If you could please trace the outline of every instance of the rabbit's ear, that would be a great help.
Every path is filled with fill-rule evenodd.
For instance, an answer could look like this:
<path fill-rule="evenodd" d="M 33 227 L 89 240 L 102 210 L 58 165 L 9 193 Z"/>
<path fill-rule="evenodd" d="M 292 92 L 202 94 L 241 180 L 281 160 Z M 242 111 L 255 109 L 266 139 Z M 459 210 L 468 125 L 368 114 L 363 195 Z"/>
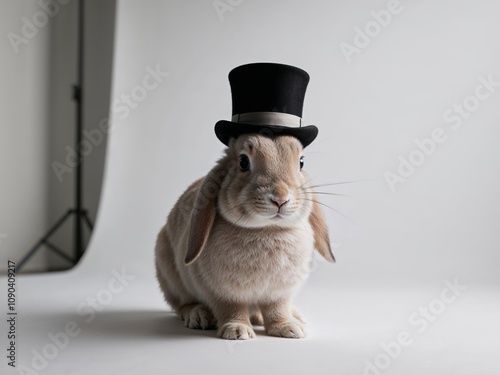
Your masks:
<path fill-rule="evenodd" d="M 330 244 L 328 229 L 326 223 L 324 215 L 318 202 L 316 197 L 313 197 L 313 204 L 312 211 L 309 218 L 310 223 L 314 233 L 314 245 L 317 251 L 328 261 L 333 263 L 335 260 Z"/>
<path fill-rule="evenodd" d="M 190 227 L 188 243 L 188 247 L 185 259 L 185 265 L 191 264 L 198 257 L 205 246 L 213 225 L 215 219 L 217 207 L 216 206 L 220 187 L 226 175 L 225 163 L 220 162 L 217 166 L 213 168 L 203 181 L 199 189 L 196 197 L 191 215 Z"/>

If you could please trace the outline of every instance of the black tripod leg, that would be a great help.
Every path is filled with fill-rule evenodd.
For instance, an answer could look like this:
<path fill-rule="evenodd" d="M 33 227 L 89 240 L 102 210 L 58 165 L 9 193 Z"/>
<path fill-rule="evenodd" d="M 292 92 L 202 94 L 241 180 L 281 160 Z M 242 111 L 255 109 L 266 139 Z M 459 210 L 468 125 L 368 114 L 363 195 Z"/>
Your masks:
<path fill-rule="evenodd" d="M 19 262 L 16 266 L 17 270 L 20 270 L 29 259 L 36 251 L 39 247 L 43 245 L 46 240 L 64 223 L 64 221 L 75 211 L 70 209 L 66 213 L 63 217 L 56 222 L 49 230 L 44 237 L 40 239 L 37 243 Z"/>
<path fill-rule="evenodd" d="M 88 226 L 91 231 L 93 230 L 93 225 L 88 215 L 87 210 L 83 210 L 83 215 L 86 222 Z"/>

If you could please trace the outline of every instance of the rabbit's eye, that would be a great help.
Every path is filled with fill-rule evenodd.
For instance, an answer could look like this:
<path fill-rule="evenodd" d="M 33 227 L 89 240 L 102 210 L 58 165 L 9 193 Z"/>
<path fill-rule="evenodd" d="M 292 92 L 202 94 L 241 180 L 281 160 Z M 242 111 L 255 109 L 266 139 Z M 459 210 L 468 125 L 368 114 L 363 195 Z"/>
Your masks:
<path fill-rule="evenodd" d="M 239 158 L 239 166 L 241 171 L 249 171 L 250 169 L 250 162 L 248 156 L 244 154 L 241 154 Z"/>
<path fill-rule="evenodd" d="M 301 171 L 304 165 L 304 156 L 301 156 L 300 159 L 299 163 L 300 165 L 300 169 Z"/>

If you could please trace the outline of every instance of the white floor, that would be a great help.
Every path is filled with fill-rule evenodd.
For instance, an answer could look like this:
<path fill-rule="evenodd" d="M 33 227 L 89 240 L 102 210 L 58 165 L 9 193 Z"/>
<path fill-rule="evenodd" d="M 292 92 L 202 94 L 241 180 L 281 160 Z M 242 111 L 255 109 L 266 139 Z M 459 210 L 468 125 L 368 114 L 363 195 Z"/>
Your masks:
<path fill-rule="evenodd" d="M 302 340 L 283 339 L 265 336 L 262 329 L 257 328 L 257 339 L 243 342 L 227 341 L 216 338 L 215 331 L 188 330 L 165 306 L 153 279 L 134 277 L 125 269 L 125 277 L 130 279 L 122 281 L 114 274 L 95 276 L 77 270 L 69 273 L 18 277 L 18 314 L 17 369 L 10 369 L 2 358 L 2 374 L 103 374 L 204 373 L 275 374 L 298 373 L 333 374 L 499 374 L 500 332 L 500 296 L 498 292 L 469 286 L 457 295 L 450 291 L 441 296 L 446 284 L 421 289 L 397 287 L 389 288 L 360 288 L 318 285 L 313 277 L 297 298 L 296 304 L 308 320 L 309 336 Z M 419 307 L 429 307 L 428 319 L 419 313 Z M 3 347 L 7 340 L 2 334 Z M 94 297 L 94 308 L 89 305 Z M 3 277 L 0 285 L 6 285 Z M 59 342 L 59 348 L 52 344 Z"/>

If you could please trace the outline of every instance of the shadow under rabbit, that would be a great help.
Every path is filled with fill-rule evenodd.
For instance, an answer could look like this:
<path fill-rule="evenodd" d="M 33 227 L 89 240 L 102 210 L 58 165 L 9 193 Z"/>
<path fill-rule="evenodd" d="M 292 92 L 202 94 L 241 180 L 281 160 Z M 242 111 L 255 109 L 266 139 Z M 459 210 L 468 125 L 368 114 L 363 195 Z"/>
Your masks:
<path fill-rule="evenodd" d="M 111 337 L 125 339 L 170 339 L 175 340 L 207 337 L 219 340 L 216 329 L 206 330 L 186 328 L 182 320 L 174 313 L 170 311 L 160 310 L 107 310 L 101 312 L 97 312 L 92 316 L 81 316 L 72 312 L 38 313 L 31 316 L 24 314 L 23 319 L 26 325 L 36 326 L 37 330 L 47 330 L 47 333 L 57 331 L 63 331 L 66 324 L 73 321 L 81 331 L 78 335 L 91 337 L 95 340 L 107 340 Z M 257 336 L 265 336 L 265 329 L 261 326 L 252 326 Z"/>

